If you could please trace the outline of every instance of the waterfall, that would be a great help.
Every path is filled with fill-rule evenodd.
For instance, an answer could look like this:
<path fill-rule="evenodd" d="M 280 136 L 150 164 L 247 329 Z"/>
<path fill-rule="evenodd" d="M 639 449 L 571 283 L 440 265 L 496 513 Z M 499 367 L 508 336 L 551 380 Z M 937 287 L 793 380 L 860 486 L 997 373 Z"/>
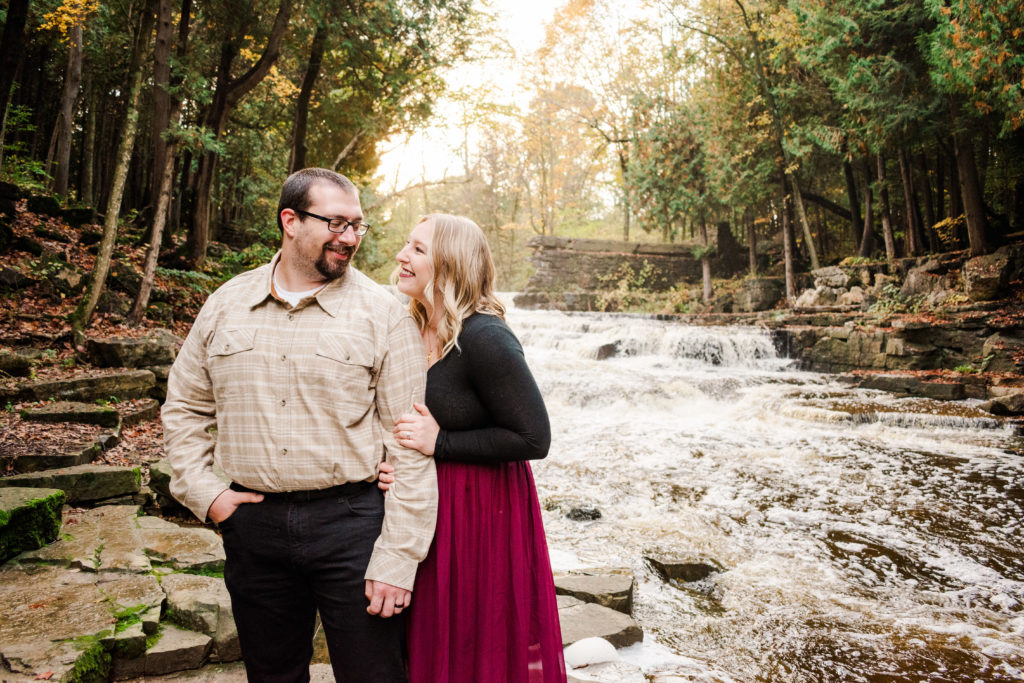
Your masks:
<path fill-rule="evenodd" d="M 737 680 L 870 680 L 885 672 L 903 672 L 921 680 L 1020 678 L 1024 669 L 1024 554 L 1020 542 L 1024 520 L 1024 448 L 1009 424 L 977 409 L 977 401 L 944 402 L 897 397 L 836 382 L 826 375 L 799 371 L 778 354 L 766 329 L 700 327 L 640 316 L 511 310 L 509 316 L 546 400 L 554 437 L 549 457 L 533 464 L 553 559 L 556 568 L 630 566 L 639 582 L 634 611 L 650 643 L 666 647 L 688 663 L 675 670 L 660 657 L 636 655 L 648 674 L 691 675 L 694 662 L 705 662 L 708 676 L 725 675 Z M 711 557 L 727 568 L 700 591 L 663 583 L 642 559 L 652 550 Z M 564 512 L 579 503 L 599 508 L 603 517 L 593 522 L 569 521 Z"/>

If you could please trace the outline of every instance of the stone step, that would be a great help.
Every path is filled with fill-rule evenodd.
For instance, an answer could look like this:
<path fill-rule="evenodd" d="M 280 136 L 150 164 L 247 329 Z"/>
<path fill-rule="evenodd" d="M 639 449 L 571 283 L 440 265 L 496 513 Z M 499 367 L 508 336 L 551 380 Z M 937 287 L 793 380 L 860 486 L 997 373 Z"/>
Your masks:
<path fill-rule="evenodd" d="M 559 610 L 563 646 L 567 646 L 584 638 L 597 637 L 604 638 L 617 648 L 623 648 L 643 640 L 643 632 L 639 626 L 631 617 L 613 609 L 592 603 L 584 603 L 563 608 Z"/>
<path fill-rule="evenodd" d="M 76 466 L 38 472 L 32 472 L 0 478 L 0 487 L 14 486 L 62 489 L 66 494 L 66 502 L 71 503 L 93 502 L 138 493 L 141 485 L 141 471 L 139 467 L 120 467 L 90 464 Z"/>
<path fill-rule="evenodd" d="M 581 570 L 563 574 L 555 574 L 554 581 L 556 594 L 574 597 L 584 602 L 593 603 L 631 615 L 634 586 L 634 577 L 628 569 L 596 569 L 594 570 Z"/>
<path fill-rule="evenodd" d="M 153 398 L 147 398 L 142 401 L 136 406 L 122 414 L 122 426 L 129 426 L 142 422 L 158 418 L 160 414 L 160 402 Z"/>
<path fill-rule="evenodd" d="M 30 406 L 19 411 L 22 420 L 33 422 L 62 423 L 68 422 L 75 423 L 94 424 L 110 427 L 115 427 L 120 423 L 121 418 L 117 410 L 113 408 L 96 404 L 71 401 L 59 401 L 36 406 Z"/>
<path fill-rule="evenodd" d="M 146 370 L 129 370 L 117 373 L 93 374 L 58 380 L 44 380 L 25 382 L 4 393 L 0 399 L 19 402 L 28 401 L 47 401 L 51 399 L 87 402 L 114 397 L 120 400 L 147 397 L 155 385 L 155 377 L 153 372 Z"/>
<path fill-rule="evenodd" d="M 136 522 L 140 511 L 138 506 L 126 505 L 112 505 L 81 512 L 69 513 L 65 516 L 62 536 L 60 540 L 45 547 L 22 555 L 18 558 L 20 563 L 35 563 L 54 564 L 92 572 L 105 571 L 128 572 L 149 572 L 152 567 L 143 547 L 142 534 Z"/>
<path fill-rule="evenodd" d="M 181 526 L 158 517 L 144 516 L 136 519 L 135 524 L 141 535 L 142 547 L 153 564 L 173 567 L 173 569 L 200 572 L 223 572 L 225 557 L 221 537 L 212 529 L 190 526 Z"/>
<path fill-rule="evenodd" d="M 182 629 L 168 623 L 163 623 L 154 643 L 147 648 L 142 656 L 131 658 L 118 657 L 114 659 L 110 678 L 115 681 L 140 676 L 159 676 L 198 668 L 204 664 L 210 651 L 213 641 L 208 635 Z"/>
<path fill-rule="evenodd" d="M 241 660 L 241 651 L 237 631 L 233 617 L 230 598 L 223 579 L 218 577 L 178 573 L 165 576 L 162 581 L 162 587 L 167 595 L 167 611 L 179 626 L 210 636 L 214 641 L 210 660 L 225 662 Z"/>
<path fill-rule="evenodd" d="M 63 491 L 50 488 L 20 487 L 0 488 L 0 564 L 23 552 L 36 550 L 55 540 L 59 534 L 61 523 L 61 511 L 66 497 Z"/>
<path fill-rule="evenodd" d="M 38 453 L 32 453 L 19 455 L 15 463 L 16 470 L 20 473 L 35 473 L 53 469 L 66 468 L 92 463 L 102 450 L 100 444 L 96 441 L 83 441 L 83 442 L 66 446 L 62 448 L 61 452 L 42 450 Z"/>
<path fill-rule="evenodd" d="M 183 340 L 167 329 L 157 329 L 140 338 L 111 337 L 101 338 L 91 338 L 86 341 L 87 352 L 92 363 L 99 367 L 120 367 L 133 368 L 168 365 L 173 363 Z"/>

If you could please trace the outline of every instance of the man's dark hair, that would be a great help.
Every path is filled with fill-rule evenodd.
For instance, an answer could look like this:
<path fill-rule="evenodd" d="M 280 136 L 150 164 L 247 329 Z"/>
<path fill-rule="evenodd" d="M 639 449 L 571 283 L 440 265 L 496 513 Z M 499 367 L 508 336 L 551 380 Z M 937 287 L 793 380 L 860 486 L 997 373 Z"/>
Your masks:
<path fill-rule="evenodd" d="M 305 168 L 291 174 L 284 183 L 277 211 L 277 223 L 283 235 L 283 226 L 280 215 L 285 208 L 297 211 L 306 211 L 310 205 L 309 190 L 314 184 L 321 182 L 330 183 L 354 195 L 358 195 L 358 191 L 354 184 L 346 177 L 329 169 L 321 168 Z"/>

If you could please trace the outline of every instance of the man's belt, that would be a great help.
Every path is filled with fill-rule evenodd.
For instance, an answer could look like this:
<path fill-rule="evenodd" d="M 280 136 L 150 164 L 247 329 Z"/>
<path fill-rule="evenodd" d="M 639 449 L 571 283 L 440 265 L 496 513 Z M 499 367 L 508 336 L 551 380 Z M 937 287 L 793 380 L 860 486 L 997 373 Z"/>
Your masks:
<path fill-rule="evenodd" d="M 234 491 L 255 493 L 263 495 L 265 501 L 290 502 L 307 502 L 332 497 L 349 497 L 361 492 L 376 483 L 372 481 L 356 481 L 321 489 L 280 492 L 265 492 L 250 488 L 235 482 L 230 483 L 230 488 Z"/>

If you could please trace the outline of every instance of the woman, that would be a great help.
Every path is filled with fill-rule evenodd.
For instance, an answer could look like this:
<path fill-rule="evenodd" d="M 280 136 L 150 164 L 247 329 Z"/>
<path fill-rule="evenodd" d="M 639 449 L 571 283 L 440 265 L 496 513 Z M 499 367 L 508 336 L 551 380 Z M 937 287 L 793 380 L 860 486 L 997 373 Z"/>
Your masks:
<path fill-rule="evenodd" d="M 396 289 L 410 297 L 410 311 L 420 328 L 429 367 L 425 404 L 399 420 L 394 431 L 400 443 L 437 459 L 439 507 L 435 539 L 418 572 L 408 619 L 409 683 L 563 683 L 566 679 L 554 588 L 538 500 L 528 460 L 546 457 L 550 441 L 550 428 L 542 397 L 526 364 L 520 343 L 503 320 L 504 308 L 494 293 L 494 265 L 484 233 L 473 221 L 462 217 L 434 213 L 420 221 L 397 256 Z M 382 474 L 383 489 L 393 478 Z"/>

